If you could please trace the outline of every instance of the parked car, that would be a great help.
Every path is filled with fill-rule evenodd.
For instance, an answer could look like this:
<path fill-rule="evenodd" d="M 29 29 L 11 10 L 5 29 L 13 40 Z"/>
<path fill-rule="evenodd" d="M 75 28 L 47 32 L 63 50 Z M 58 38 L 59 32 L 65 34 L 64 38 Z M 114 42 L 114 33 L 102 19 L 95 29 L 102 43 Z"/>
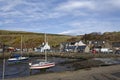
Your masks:
<path fill-rule="evenodd" d="M 100 52 L 101 51 L 103 53 L 113 53 L 113 50 L 108 48 L 101 48 Z"/>
<path fill-rule="evenodd" d="M 93 49 L 92 52 L 94 54 L 98 53 L 97 52 L 97 51 Z"/>
<path fill-rule="evenodd" d="M 116 54 L 120 54 L 120 50 L 116 50 L 115 53 Z"/>

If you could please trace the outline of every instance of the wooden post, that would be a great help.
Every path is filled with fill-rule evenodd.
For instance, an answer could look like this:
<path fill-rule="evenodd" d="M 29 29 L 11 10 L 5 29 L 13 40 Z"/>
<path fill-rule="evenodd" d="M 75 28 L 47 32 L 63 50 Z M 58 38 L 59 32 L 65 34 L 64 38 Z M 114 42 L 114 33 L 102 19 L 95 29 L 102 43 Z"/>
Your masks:
<path fill-rule="evenodd" d="M 32 70 L 30 68 L 30 76 L 32 74 Z"/>
<path fill-rule="evenodd" d="M 5 49 L 5 45 L 3 44 L 2 48 L 3 46 L 3 69 L 2 80 L 4 80 L 5 76 L 5 57 L 4 53 Z"/>

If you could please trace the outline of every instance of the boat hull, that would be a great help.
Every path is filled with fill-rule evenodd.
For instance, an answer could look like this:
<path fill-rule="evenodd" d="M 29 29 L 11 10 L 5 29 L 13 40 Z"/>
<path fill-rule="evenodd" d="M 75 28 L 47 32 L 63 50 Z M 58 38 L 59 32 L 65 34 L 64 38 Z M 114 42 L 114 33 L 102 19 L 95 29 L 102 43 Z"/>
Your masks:
<path fill-rule="evenodd" d="M 47 63 L 43 64 L 36 64 L 30 65 L 30 69 L 45 69 L 50 68 L 55 66 L 55 63 Z"/>
<path fill-rule="evenodd" d="M 19 57 L 17 58 L 12 58 L 8 59 L 8 62 L 20 62 L 28 60 L 28 57 Z"/>

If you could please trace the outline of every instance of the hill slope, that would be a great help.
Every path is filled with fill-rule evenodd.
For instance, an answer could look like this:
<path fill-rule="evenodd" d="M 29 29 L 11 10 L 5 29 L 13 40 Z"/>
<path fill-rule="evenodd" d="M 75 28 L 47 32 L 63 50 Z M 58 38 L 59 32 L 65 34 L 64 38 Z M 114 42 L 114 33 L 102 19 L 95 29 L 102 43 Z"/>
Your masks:
<path fill-rule="evenodd" d="M 102 34 L 100 34 L 96 32 L 96 33 L 85 34 L 82 38 L 82 40 L 96 40 L 100 41 L 101 40 L 113 42 L 120 42 L 120 32 L 106 32 Z"/>
<path fill-rule="evenodd" d="M 44 33 L 35 33 L 29 32 L 15 31 L 10 31 L 0 30 L 0 43 L 5 43 L 3 44 L 10 45 L 11 46 L 20 48 L 21 39 L 21 35 L 22 35 L 23 45 L 23 47 L 30 48 L 36 47 L 40 45 L 44 42 Z M 63 35 L 51 34 L 47 34 L 47 41 L 49 42 L 50 46 L 54 47 L 58 47 L 61 42 L 64 42 L 71 38 L 72 36 Z"/>
<path fill-rule="evenodd" d="M 19 48 L 20 48 L 21 44 L 20 45 L 21 41 L 21 36 L 22 34 L 23 46 L 24 47 L 29 48 L 33 48 L 38 46 L 42 44 L 44 41 L 44 33 L 35 33 L 31 32 L 15 31 L 10 31 L 0 30 L 0 43 L 4 43 L 4 44 Z M 47 34 L 47 40 L 50 46 L 54 48 L 58 48 L 60 43 L 63 42 L 71 42 L 75 41 L 84 40 L 85 42 L 91 40 L 101 40 L 113 42 L 120 42 L 120 32 L 106 32 L 102 34 L 100 34 L 96 32 L 97 33 L 92 33 L 83 35 L 75 36 L 64 35 L 52 34 Z"/>

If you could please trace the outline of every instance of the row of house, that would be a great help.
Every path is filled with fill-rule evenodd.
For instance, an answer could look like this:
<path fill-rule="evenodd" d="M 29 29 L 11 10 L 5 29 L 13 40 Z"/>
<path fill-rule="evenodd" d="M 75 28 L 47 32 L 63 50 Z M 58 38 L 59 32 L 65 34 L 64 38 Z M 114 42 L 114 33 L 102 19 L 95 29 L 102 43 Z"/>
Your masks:
<path fill-rule="evenodd" d="M 98 52 L 104 52 L 102 53 L 107 52 L 112 53 L 116 53 L 116 51 L 119 51 L 120 54 L 120 42 L 109 42 L 105 41 L 107 42 L 103 41 L 92 41 L 93 43 L 91 44 L 95 46 L 92 46 L 92 48 L 98 50 Z"/>
<path fill-rule="evenodd" d="M 76 42 L 69 42 L 61 43 L 60 46 L 60 51 L 63 52 L 83 52 L 86 46 L 87 45 L 82 42 L 83 41 L 78 41 Z"/>
<path fill-rule="evenodd" d="M 120 52 L 120 42 L 114 42 L 110 43 L 105 41 L 90 41 L 86 44 L 85 44 L 81 41 L 78 41 L 74 42 L 65 42 L 60 44 L 60 51 L 63 52 L 83 52 L 90 53 L 88 52 L 98 53 L 96 52 L 100 53 L 98 52 L 104 53 L 108 52 L 111 53 L 116 52 L 114 51 Z"/>
<path fill-rule="evenodd" d="M 24 52 L 34 52 L 32 51 L 39 52 L 44 52 L 46 50 L 50 50 L 51 49 L 49 45 L 47 44 L 49 43 L 44 44 L 43 42 L 43 44 L 35 48 L 28 48 L 30 49 L 24 48 L 22 50 Z M 3 46 L 4 45 L 0 45 L 0 53 L 7 52 L 12 52 L 19 51 L 17 52 L 22 51 L 20 50 L 22 49 L 12 47 L 7 45 Z"/>
<path fill-rule="evenodd" d="M 91 52 L 95 53 L 99 52 L 97 53 L 102 52 L 105 53 L 103 52 L 107 52 L 114 53 L 112 52 L 119 53 L 120 53 L 120 42 L 112 42 L 112 43 L 104 41 L 90 41 L 85 44 L 83 41 L 77 41 L 73 42 L 64 42 L 60 44 L 60 52 L 78 52 L 83 53 L 83 52 L 87 53 Z M 23 51 L 32 52 L 32 51 L 39 52 L 44 52 L 45 50 L 50 51 L 51 49 L 50 45 L 48 43 L 44 44 L 43 42 L 43 44 L 35 48 L 25 49 L 23 49 Z M 7 51 L 11 51 L 18 50 L 12 47 L 6 46 L 5 46 L 5 47 Z M 2 45 L 0 45 L 0 52 L 4 51 L 3 50 Z"/>

